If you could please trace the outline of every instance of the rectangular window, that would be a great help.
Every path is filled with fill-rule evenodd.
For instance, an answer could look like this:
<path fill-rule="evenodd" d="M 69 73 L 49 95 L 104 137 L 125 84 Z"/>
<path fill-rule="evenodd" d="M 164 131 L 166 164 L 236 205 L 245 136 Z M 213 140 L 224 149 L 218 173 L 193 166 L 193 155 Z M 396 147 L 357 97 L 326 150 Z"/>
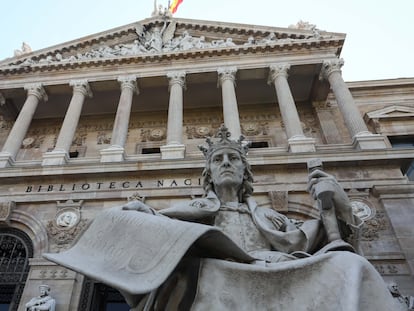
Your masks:
<path fill-rule="evenodd" d="M 145 154 L 155 154 L 160 153 L 160 148 L 142 148 L 142 152 L 140 153 Z"/>

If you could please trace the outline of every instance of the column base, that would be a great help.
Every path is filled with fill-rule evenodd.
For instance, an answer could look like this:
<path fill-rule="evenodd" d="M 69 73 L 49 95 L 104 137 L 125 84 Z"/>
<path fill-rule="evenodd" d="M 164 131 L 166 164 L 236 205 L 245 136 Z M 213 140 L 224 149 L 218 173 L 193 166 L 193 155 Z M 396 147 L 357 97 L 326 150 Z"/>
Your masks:
<path fill-rule="evenodd" d="M 316 151 L 315 144 L 315 140 L 316 139 L 303 136 L 295 136 L 297 137 L 292 137 L 288 139 L 289 151 L 293 153 L 314 152 Z"/>
<path fill-rule="evenodd" d="M 363 132 L 363 133 L 355 135 L 353 138 L 352 145 L 353 143 L 354 148 L 362 150 L 377 149 L 385 149 L 389 147 L 386 138 L 382 135 L 378 134 L 374 134 L 367 132 Z"/>
<path fill-rule="evenodd" d="M 108 148 L 100 150 L 100 156 L 101 154 L 100 162 L 104 163 L 109 162 L 121 162 L 125 160 L 125 149 L 122 147 L 114 145 L 113 145 Z"/>
<path fill-rule="evenodd" d="M 0 152 L 0 168 L 3 168 L 11 166 L 14 164 L 14 160 L 12 156 L 9 152 Z"/>
<path fill-rule="evenodd" d="M 52 150 L 54 151 L 47 152 L 43 154 L 43 157 L 42 166 L 65 165 L 68 162 L 69 158 L 68 154 L 66 151 L 62 150 Z"/>
<path fill-rule="evenodd" d="M 176 144 L 172 145 L 165 145 L 160 147 L 161 155 L 161 159 L 180 159 L 184 158 L 185 152 L 185 145 L 179 144 Z"/>

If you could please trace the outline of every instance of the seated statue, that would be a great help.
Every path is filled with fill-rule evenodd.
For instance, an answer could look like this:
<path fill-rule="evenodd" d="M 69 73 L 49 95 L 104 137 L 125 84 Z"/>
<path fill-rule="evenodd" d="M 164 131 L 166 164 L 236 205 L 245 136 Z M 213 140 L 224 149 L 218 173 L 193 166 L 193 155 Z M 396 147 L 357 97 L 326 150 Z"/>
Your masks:
<path fill-rule="evenodd" d="M 116 288 L 122 293 L 133 310 L 357 310 L 393 310 L 395 304 L 380 275 L 364 258 L 354 253 L 353 243 L 362 221 L 353 215 L 349 199 L 334 177 L 317 168 L 312 169 L 309 175 L 309 192 L 319 203 L 321 218 L 304 221 L 293 220 L 271 209 L 258 206 L 253 198 L 253 176 L 246 158 L 247 146 L 242 140 L 234 141 L 229 139 L 230 133 L 222 126 L 217 143 L 207 139 L 208 147 L 200 147 L 206 158 L 206 166 L 203 172 L 205 196 L 177 204 L 165 209 L 157 210 L 140 201 L 134 201 L 104 212 L 98 217 L 72 249 L 58 254 L 44 254 L 46 258 Z"/>
<path fill-rule="evenodd" d="M 49 295 L 50 289 L 51 288 L 47 285 L 40 285 L 39 288 L 40 295 L 31 299 L 25 306 L 26 307 L 25 311 L 39 311 L 43 310 L 50 311 L 55 311 L 55 307 L 56 303 L 54 299 Z"/>

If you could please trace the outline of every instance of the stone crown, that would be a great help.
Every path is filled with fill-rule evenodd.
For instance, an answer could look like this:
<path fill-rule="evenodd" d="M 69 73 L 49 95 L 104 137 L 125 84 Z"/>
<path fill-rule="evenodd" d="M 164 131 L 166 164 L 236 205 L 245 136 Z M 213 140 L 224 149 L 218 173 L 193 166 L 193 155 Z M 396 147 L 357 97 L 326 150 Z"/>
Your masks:
<path fill-rule="evenodd" d="M 243 155 L 247 155 L 248 149 L 250 144 L 244 140 L 245 138 L 242 134 L 238 140 L 230 140 L 231 133 L 227 130 L 229 129 L 222 124 L 217 135 L 220 139 L 219 141 L 213 142 L 210 137 L 207 137 L 206 140 L 208 147 L 201 145 L 197 146 L 203 153 L 206 159 L 209 159 L 213 153 L 221 149 L 228 148 L 233 149 L 237 151 Z"/>

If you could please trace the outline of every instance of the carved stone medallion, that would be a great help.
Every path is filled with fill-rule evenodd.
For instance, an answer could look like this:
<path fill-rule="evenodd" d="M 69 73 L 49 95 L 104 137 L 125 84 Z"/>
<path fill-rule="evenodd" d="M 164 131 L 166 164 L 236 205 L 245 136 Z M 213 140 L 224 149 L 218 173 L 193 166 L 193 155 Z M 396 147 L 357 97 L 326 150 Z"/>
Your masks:
<path fill-rule="evenodd" d="M 352 208 L 353 214 L 357 216 L 362 220 L 366 220 L 372 217 L 373 213 L 372 209 L 365 203 L 360 201 L 351 201 Z"/>

